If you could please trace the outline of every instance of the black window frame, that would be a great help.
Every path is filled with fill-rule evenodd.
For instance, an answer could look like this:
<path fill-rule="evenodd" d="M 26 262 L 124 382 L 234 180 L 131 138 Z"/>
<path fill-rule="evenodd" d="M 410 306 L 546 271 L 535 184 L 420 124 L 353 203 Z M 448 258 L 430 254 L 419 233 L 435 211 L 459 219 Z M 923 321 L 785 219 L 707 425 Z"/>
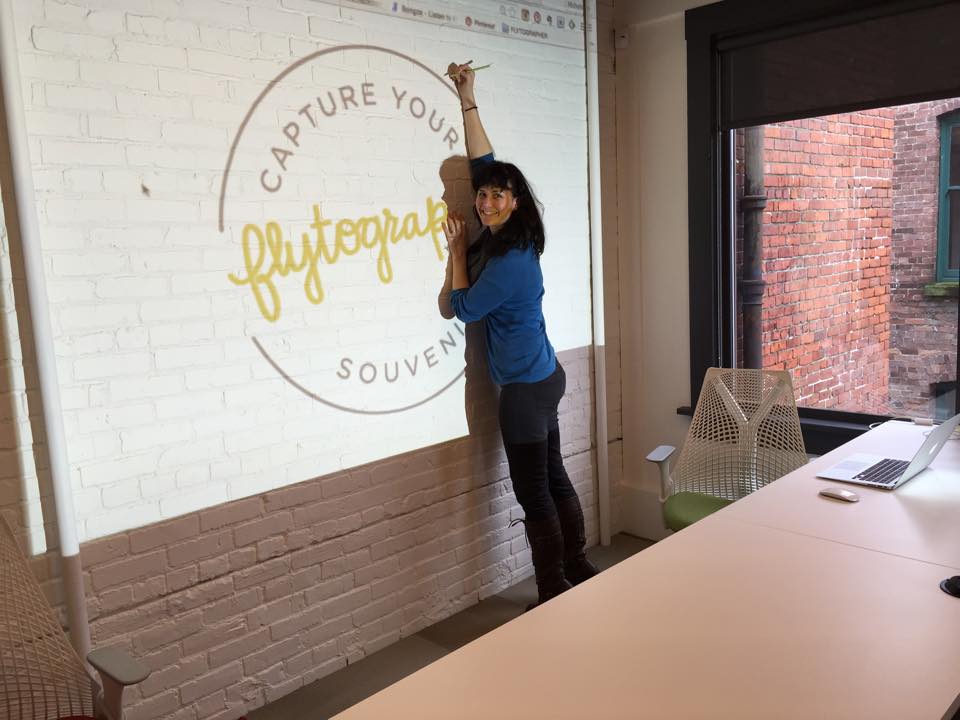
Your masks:
<path fill-rule="evenodd" d="M 707 367 L 735 367 L 731 339 L 735 314 L 733 242 L 729 238 L 732 211 L 732 145 L 725 130 L 721 129 L 721 106 L 726 97 L 721 76 L 720 47 L 744 35 L 781 37 L 840 26 L 950 3 L 945 0 L 795 0 L 789 3 L 771 3 L 766 0 L 728 0 L 686 11 L 685 16 L 687 62 L 688 180 L 690 346 L 690 401 L 697 399 Z M 807 451 L 819 455 L 841 445 L 889 416 L 808 408 L 799 408 Z M 935 99 L 934 95 L 899 95 L 891 105 Z M 877 106 L 852 104 L 828 108 L 836 113 Z M 764 123 L 808 117 L 809 113 L 765 118 Z M 958 330 L 958 374 L 960 378 L 960 334 Z M 960 393 L 955 411 L 960 413 Z M 953 91 L 960 96 L 960 85 Z"/>
<path fill-rule="evenodd" d="M 954 110 L 939 118 L 940 144 L 939 152 L 940 160 L 940 171 L 938 179 L 937 255 L 936 278 L 938 282 L 960 282 L 960 269 L 949 267 L 950 243 L 951 210 L 948 196 L 948 192 L 960 192 L 960 179 L 952 186 L 950 182 L 950 162 L 953 149 L 952 136 L 952 128 L 960 128 L 960 110 Z"/>

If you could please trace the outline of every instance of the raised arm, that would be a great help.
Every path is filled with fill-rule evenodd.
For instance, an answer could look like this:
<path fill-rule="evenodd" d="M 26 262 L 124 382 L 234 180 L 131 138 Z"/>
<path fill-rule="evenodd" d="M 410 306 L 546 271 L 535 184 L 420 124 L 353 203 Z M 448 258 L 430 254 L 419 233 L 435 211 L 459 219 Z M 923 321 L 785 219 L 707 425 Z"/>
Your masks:
<path fill-rule="evenodd" d="M 474 90 L 475 74 L 470 67 L 469 63 L 463 64 L 451 63 L 448 67 L 448 73 L 455 85 L 459 95 L 463 117 L 466 148 L 469 159 L 479 158 L 492 153 L 493 149 L 482 124 L 476 101 Z"/>
<path fill-rule="evenodd" d="M 465 142 L 468 156 L 471 160 L 493 154 L 493 149 L 482 124 L 474 92 L 475 75 L 469 64 L 449 63 L 447 74 L 454 83 L 459 95 L 463 115 Z M 456 217 L 445 223 L 444 229 L 448 239 L 448 257 L 444 283 L 438 295 L 438 306 L 441 316 L 447 319 L 454 317 L 454 311 L 450 302 L 451 290 L 469 287 L 469 283 L 466 265 L 466 226 L 461 217 Z"/>

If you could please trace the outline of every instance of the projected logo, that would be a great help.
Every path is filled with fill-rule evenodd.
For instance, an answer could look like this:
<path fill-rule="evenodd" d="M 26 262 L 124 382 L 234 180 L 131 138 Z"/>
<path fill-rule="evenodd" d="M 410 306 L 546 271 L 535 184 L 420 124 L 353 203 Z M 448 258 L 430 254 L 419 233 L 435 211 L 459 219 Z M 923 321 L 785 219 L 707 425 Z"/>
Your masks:
<path fill-rule="evenodd" d="M 366 414 L 397 413 L 427 403 L 457 383 L 463 373 L 464 328 L 459 322 L 442 320 L 437 310 L 437 293 L 442 283 L 446 256 L 442 224 L 446 216 L 446 199 L 468 187 L 468 177 L 441 177 L 441 167 L 461 151 L 457 95 L 448 81 L 421 62 L 388 48 L 351 44 L 318 51 L 292 64 L 269 82 L 250 107 L 233 140 L 225 166 L 219 200 L 218 228 L 237 259 L 227 281 L 242 293 L 246 322 L 245 333 L 269 366 L 304 395 L 337 410 Z"/>

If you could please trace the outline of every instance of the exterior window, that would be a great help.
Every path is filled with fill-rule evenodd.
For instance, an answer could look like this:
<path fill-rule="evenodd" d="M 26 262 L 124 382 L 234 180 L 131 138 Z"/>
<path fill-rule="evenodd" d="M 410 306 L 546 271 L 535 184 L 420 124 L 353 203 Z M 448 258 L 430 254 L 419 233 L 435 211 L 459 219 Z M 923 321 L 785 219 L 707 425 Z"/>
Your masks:
<path fill-rule="evenodd" d="M 937 279 L 941 281 L 960 279 L 960 114 L 953 113 L 941 119 L 940 148 L 940 180 L 937 265 Z"/>
<path fill-rule="evenodd" d="M 943 417 L 955 401 L 958 312 L 956 295 L 937 288 L 939 261 L 957 278 L 960 261 L 960 97 L 787 121 L 732 131 L 737 208 L 731 253 L 737 266 L 735 336 L 737 366 L 790 370 L 799 408 L 885 416 Z M 945 159 L 939 167 L 931 161 L 940 149 Z"/>
<path fill-rule="evenodd" d="M 821 454 L 858 435 L 872 423 L 893 416 L 938 417 L 960 410 L 957 392 L 960 249 L 960 87 L 955 44 L 939 42 L 944 28 L 960 26 L 960 3 L 842 0 L 790 3 L 758 3 L 747 0 L 725 0 L 686 10 L 691 400 L 697 397 L 707 367 L 786 368 L 792 376 L 808 451 Z"/>

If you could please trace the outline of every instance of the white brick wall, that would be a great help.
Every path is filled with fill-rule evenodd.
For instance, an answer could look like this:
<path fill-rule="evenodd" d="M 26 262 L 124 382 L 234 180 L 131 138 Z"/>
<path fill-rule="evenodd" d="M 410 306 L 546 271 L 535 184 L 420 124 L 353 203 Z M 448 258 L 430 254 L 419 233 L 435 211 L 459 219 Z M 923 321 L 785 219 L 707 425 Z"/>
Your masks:
<path fill-rule="evenodd" d="M 332 336 L 351 340 L 358 364 L 390 337 L 402 358 L 416 356 L 445 333 L 433 311 L 443 268 L 427 239 L 391 246 L 395 284 L 379 284 L 373 261 L 319 266 L 328 300 L 315 307 L 304 300 L 302 275 L 276 279 L 283 309 L 280 333 L 262 318 L 249 291 L 226 281 L 241 269 L 240 231 L 244 222 L 282 221 L 291 240 L 306 227 L 295 215 L 319 201 L 330 219 L 422 209 L 424 193 L 439 198 L 438 164 L 452 153 L 426 125 L 432 109 L 461 132 L 455 101 L 437 82 L 395 56 L 333 57 L 291 78 L 253 118 L 234 164 L 226 233 L 217 232 L 221 175 L 236 130 L 265 83 L 301 56 L 336 43 L 363 42 L 395 48 L 440 71 L 450 59 L 474 56 L 495 66 L 478 81 L 485 122 L 500 155 L 523 166 L 547 209 L 546 310 L 549 333 L 567 368 L 570 387 L 561 409 L 567 467 L 588 510 L 588 531 L 595 538 L 594 508 L 590 326 L 582 53 L 400 20 L 307 1 L 15 0 L 21 69 L 69 453 L 95 639 L 128 648 L 157 669 L 153 679 L 128 695 L 129 717 L 233 718 L 454 612 L 531 572 L 521 529 L 505 527 L 516 515 L 489 397 L 467 398 L 476 432 L 468 439 L 463 381 L 431 403 L 398 416 L 363 416 L 333 411 L 281 380 L 250 340 L 255 335 L 306 386 L 341 357 L 324 353 Z M 25 325 L 21 272 L 0 224 L 6 362 L 12 378 L 0 394 L 0 508 L 41 553 L 45 526 L 28 414 L 39 414 L 29 350 L 25 373 L 17 324 Z M 342 105 L 333 131 L 312 133 L 301 116 L 303 145 L 290 161 L 289 193 L 266 197 L 257 179 L 270 146 L 283 140 L 280 128 L 317 89 L 362 83 L 373 83 L 378 104 L 369 117 Z M 609 392 L 612 472 L 618 471 L 619 398 Z M 608 349 L 608 374 L 619 387 L 618 350 Z M 423 98 L 425 118 L 410 118 L 409 97 Z M 398 117 L 391 83 L 408 93 Z M 615 299 L 607 299 L 608 328 L 617 324 Z M 378 304 L 369 297 L 386 289 L 403 291 Z M 363 385 L 332 395 L 348 402 Z M 378 166 L 365 174 L 357 158 Z"/>
<path fill-rule="evenodd" d="M 264 88 L 252 63 L 277 36 L 307 37 L 309 19 L 354 29 L 373 43 L 385 19 L 373 18 L 370 29 L 323 12 L 311 17 L 298 8 L 273 8 L 206 1 L 184 8 L 174 4 L 153 16 L 106 6 L 98 24 L 71 6 L 59 6 L 30 28 L 33 45 L 29 53 L 42 90 L 29 112 L 43 115 L 38 172 L 51 174 L 40 197 L 41 220 L 78 232 L 82 246 L 52 257 L 52 283 L 83 279 L 53 307 L 55 328 L 67 335 L 114 328 L 118 339 L 109 349 L 122 365 L 125 350 L 137 349 L 136 363 L 112 377 L 109 361 L 97 368 L 95 359 L 75 357 L 76 344 L 67 342 L 63 374 L 73 382 L 107 380 L 106 403 L 113 408 L 140 397 L 162 397 L 166 387 L 188 406 L 190 392 L 262 378 L 273 382 L 272 397 L 286 387 L 247 339 L 265 331 L 251 296 L 223 282 L 227 272 L 237 272 L 236 228 L 218 239 L 215 229 L 217 183 L 235 127 L 247 110 L 243 103 Z M 545 109 L 563 120 L 540 121 L 545 133 L 520 130 L 510 117 L 534 116 L 525 107 L 515 108 L 491 92 L 487 124 L 500 128 L 502 154 L 518 156 L 532 177 L 554 175 L 558 166 L 581 179 L 552 185 L 540 181 L 540 193 L 568 229 L 572 243 L 555 230 L 544 266 L 555 275 L 546 306 L 552 337 L 558 348 L 582 346 L 589 341 L 584 203 L 580 153 L 583 113 L 580 103 L 540 92 Z M 363 432 L 362 418 L 312 411 L 319 441 L 307 444 L 298 432 L 276 456 L 296 459 L 298 467 L 309 467 L 309 456 L 341 451 L 342 462 L 355 464 L 463 432 L 462 424 L 436 436 L 435 422 L 413 417 L 408 427 L 423 426 L 421 434 L 390 432 L 377 451 L 340 442 L 338 435 Z M 316 183 L 315 172 L 305 167 L 305 194 L 253 200 L 240 157 L 233 173 L 240 182 L 231 208 L 264 220 L 304 209 Z M 247 406 L 242 390 L 222 397 L 221 421 L 184 414 L 178 438 L 220 437 L 225 453 L 243 445 L 228 438 L 231 414 Z M 398 318 L 378 330 L 376 323 L 355 324 L 363 315 L 348 316 L 332 336 L 354 344 L 379 335 L 399 340 L 414 336 L 425 312 L 414 309 L 411 319 Z M 554 68 L 536 54 L 563 52 L 531 45 L 517 48 L 537 74 L 560 73 L 565 80 L 554 90 L 583 92 L 566 78 L 581 59 L 571 52 Z M 457 110 L 434 89 L 420 87 L 402 62 L 389 74 L 410 98 L 423 95 L 424 105 L 455 118 Z M 293 282 L 278 283 L 281 302 L 290 309 L 291 331 L 278 345 L 265 340 L 272 355 L 292 339 L 307 307 Z M 346 302 L 370 297 L 372 278 L 366 275 L 362 291 L 327 280 L 326 289 Z M 379 153 L 396 153 L 385 143 L 374 143 L 368 162 L 379 156 L 383 172 L 403 174 L 405 163 Z M 336 146 L 323 167 L 352 172 L 357 159 Z M 349 86 L 362 76 L 339 71 L 343 57 L 326 70 L 311 68 L 310 83 L 327 71 Z M 393 109 L 393 93 L 384 79 L 374 82 L 380 114 Z M 396 180 L 379 181 L 366 176 L 351 192 L 380 185 L 377 198 L 395 193 Z M 288 350 L 285 367 L 298 368 L 310 343 Z M 440 276 L 439 265 L 418 290 L 432 307 L 432 286 Z M 561 163 L 551 151 L 566 131 L 569 159 Z M 278 119 L 261 124 L 264 138 L 277 143 Z M 346 180 L 322 184 L 326 196 L 351 197 L 336 191 Z M 80 519 L 83 537 L 94 536 L 94 515 Z M 297 81 L 283 91 L 288 99 L 304 99 Z M 143 376 L 142 391 L 123 381 L 131 373 Z M 456 414 L 455 396 L 433 410 Z M 278 427 L 262 427 L 262 436 L 288 436 Z M 140 341 L 120 347 L 120 337 L 128 338 L 138 328 Z M 261 487 L 272 487 L 275 481 L 264 467 Z M 426 62 L 442 67 L 440 48 Z M 255 492 L 256 477 L 243 477 L 244 486 Z M 312 403 L 294 394 L 282 402 Z M 338 357 L 313 363 L 333 367 Z M 284 65 L 269 61 L 270 75 Z M 502 52 L 503 43 L 494 43 L 489 52 Z M 229 102 L 210 114 L 219 98 Z M 262 463 L 246 462 L 248 472 Z"/>

